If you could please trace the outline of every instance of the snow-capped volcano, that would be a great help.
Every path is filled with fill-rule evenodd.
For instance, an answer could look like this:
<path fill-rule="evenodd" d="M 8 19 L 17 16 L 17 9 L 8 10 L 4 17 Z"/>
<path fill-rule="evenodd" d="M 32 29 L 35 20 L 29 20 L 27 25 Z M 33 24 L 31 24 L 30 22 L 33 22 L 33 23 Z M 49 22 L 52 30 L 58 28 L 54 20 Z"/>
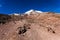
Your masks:
<path fill-rule="evenodd" d="M 41 13 L 49 13 L 47 12 L 40 11 L 38 10 L 34 10 L 32 9 L 27 11 L 23 14 L 28 14 L 28 15 L 32 14 Z M 19 13 L 13 13 L 8 15 L 16 15 L 17 16 L 21 14 Z"/>
<path fill-rule="evenodd" d="M 25 13 L 25 14 L 29 14 L 33 12 L 42 13 L 44 13 L 42 11 L 34 10 L 33 10 L 33 9 L 26 12 Z"/>

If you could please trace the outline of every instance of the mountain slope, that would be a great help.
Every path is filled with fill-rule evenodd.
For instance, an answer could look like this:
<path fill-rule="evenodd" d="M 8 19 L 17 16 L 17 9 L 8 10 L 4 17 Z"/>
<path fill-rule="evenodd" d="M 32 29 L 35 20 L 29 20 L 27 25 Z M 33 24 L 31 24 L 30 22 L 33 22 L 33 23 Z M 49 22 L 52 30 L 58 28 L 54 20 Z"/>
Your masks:
<path fill-rule="evenodd" d="M 35 12 L 33 13 L 33 12 L 29 14 L 31 15 L 26 14 L 18 15 L 7 15 L 12 18 L 9 18 L 9 20 L 7 20 L 7 22 L 3 24 L 4 23 L 0 23 L 0 40 L 60 40 L 60 14 L 55 14 L 51 12 L 45 13 L 37 13 Z M 0 19 L 1 21 L 2 16 Z M 5 15 L 4 14 L 4 16 L 5 16 Z M 7 17 L 6 16 L 6 18 L 7 18 Z M 8 23 L 8 21 L 9 21 L 9 22 Z"/>

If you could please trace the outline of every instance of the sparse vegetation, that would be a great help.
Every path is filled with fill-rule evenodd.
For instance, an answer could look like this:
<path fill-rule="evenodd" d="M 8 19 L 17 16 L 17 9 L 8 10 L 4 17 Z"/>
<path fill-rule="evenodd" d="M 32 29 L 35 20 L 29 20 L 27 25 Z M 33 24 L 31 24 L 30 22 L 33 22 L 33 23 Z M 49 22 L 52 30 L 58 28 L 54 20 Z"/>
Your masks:
<path fill-rule="evenodd" d="M 20 27 L 16 28 L 18 29 L 18 34 L 23 34 L 27 31 L 29 31 L 27 30 L 31 28 L 26 25 L 22 26 L 24 27 Z"/>
<path fill-rule="evenodd" d="M 2 14 L 0 14 L 0 25 L 1 23 L 4 24 L 7 22 L 8 22 L 9 18 L 10 19 L 12 18 L 8 15 Z"/>

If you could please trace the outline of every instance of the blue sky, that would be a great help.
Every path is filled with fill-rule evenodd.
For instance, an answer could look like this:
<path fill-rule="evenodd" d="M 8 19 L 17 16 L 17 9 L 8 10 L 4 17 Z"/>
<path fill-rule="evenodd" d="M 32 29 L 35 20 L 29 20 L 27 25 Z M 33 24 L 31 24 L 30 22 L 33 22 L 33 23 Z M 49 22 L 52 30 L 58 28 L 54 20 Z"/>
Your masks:
<path fill-rule="evenodd" d="M 38 10 L 46 12 L 56 12 L 60 13 L 60 0 L 0 0 L 0 14 L 3 13 L 3 14 L 6 13 L 4 14 L 16 13 L 14 12 L 19 13 L 23 13 L 31 9 Z"/>

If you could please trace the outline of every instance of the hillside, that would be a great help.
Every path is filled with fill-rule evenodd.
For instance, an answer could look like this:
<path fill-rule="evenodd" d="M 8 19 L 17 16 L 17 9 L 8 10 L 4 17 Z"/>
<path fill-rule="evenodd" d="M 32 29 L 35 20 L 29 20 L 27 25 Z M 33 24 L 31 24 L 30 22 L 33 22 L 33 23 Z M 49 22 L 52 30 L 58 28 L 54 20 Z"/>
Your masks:
<path fill-rule="evenodd" d="M 0 40 L 60 40 L 60 14 L 56 14 L 51 12 L 41 13 L 40 13 L 33 11 L 34 12 L 30 12 L 28 15 L 27 13 L 25 14 L 13 15 L 15 14 L 10 15 L 6 15 L 0 14 Z"/>

